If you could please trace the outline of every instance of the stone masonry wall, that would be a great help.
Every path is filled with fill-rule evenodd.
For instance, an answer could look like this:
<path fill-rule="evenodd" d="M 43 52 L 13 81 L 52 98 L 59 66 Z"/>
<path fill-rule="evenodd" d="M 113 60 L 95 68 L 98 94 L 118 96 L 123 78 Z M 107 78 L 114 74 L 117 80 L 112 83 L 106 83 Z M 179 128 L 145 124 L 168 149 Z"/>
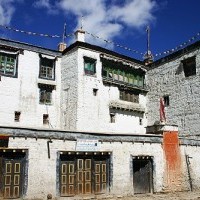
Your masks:
<path fill-rule="evenodd" d="M 179 134 L 190 135 L 194 135 L 199 134 L 198 131 L 200 128 L 199 118 L 200 116 L 200 95 L 199 91 L 200 79 L 200 57 L 199 50 L 195 50 L 195 51 L 188 53 L 182 55 L 173 60 L 167 62 L 149 70 L 147 73 L 146 83 L 150 90 L 148 94 L 147 108 L 148 112 L 147 116 L 148 120 L 148 125 L 153 125 L 157 121 L 159 121 L 159 98 L 165 95 L 169 95 L 169 106 L 165 108 L 166 118 L 168 124 L 174 124 L 178 125 L 179 129 Z M 196 75 L 185 77 L 181 61 L 195 55 L 196 55 Z"/>
<path fill-rule="evenodd" d="M 77 111 L 78 91 L 78 75 L 77 71 L 78 67 L 78 63 L 77 58 L 78 54 L 77 49 L 73 51 L 69 52 L 65 55 L 62 57 L 62 61 L 61 63 L 62 67 L 61 72 L 61 83 L 62 87 L 61 96 L 61 110 L 62 108 L 61 118 L 62 128 L 66 130 L 76 130 Z"/>

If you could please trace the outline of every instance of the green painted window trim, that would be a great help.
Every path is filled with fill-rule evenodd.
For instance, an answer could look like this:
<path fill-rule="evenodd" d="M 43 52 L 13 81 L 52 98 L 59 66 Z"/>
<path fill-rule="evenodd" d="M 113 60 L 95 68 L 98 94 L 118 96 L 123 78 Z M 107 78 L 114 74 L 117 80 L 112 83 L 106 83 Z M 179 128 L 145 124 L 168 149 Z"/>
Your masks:
<path fill-rule="evenodd" d="M 16 55 L 2 54 L 0 54 L 0 73 L 6 75 L 11 76 L 15 76 L 16 74 Z"/>
<path fill-rule="evenodd" d="M 105 74 L 107 78 L 114 78 L 112 79 L 128 83 L 134 85 L 142 87 L 144 87 L 144 76 L 141 76 L 133 72 L 132 74 L 129 70 L 129 72 L 127 72 L 124 70 L 119 69 L 115 69 L 111 67 L 105 66 L 103 66 L 103 70 L 104 72 L 103 74 L 105 78 Z M 113 74 L 110 74 L 111 73 Z"/>
<path fill-rule="evenodd" d="M 96 60 L 91 58 L 87 57 L 84 56 L 84 70 L 85 74 L 94 75 L 96 74 Z"/>

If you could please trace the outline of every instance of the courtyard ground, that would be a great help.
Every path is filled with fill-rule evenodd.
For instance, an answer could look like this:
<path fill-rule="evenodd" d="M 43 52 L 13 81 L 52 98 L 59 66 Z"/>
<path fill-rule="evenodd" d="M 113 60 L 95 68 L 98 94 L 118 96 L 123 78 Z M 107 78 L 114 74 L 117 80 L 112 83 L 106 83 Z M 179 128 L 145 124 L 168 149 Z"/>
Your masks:
<path fill-rule="evenodd" d="M 129 197 L 120 197 L 120 196 L 113 198 L 108 198 L 111 200 L 143 200 L 200 200 L 200 190 L 196 191 L 190 192 L 192 191 L 182 192 L 167 193 L 151 194 L 146 194 L 136 195 Z"/>

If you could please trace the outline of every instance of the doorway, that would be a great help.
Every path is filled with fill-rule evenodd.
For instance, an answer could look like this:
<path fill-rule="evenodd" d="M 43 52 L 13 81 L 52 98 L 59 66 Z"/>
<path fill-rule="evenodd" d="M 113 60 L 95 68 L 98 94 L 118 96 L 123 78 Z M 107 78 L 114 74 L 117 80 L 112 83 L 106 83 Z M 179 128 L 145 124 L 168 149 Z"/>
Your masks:
<path fill-rule="evenodd" d="M 137 194 L 142 194 L 149 193 L 153 192 L 153 178 L 152 169 L 153 167 L 152 162 L 152 158 L 148 156 L 139 156 L 133 158 L 133 181 L 134 193 Z"/>
<path fill-rule="evenodd" d="M 83 195 L 96 194 L 105 193 L 108 191 L 109 183 L 109 155 L 101 155 L 97 153 L 94 153 L 97 155 L 85 155 L 80 153 L 77 155 L 70 155 L 74 152 L 70 152 L 71 154 L 69 155 L 64 155 L 64 154 L 60 156 L 60 190 L 61 196 L 68 196 Z"/>

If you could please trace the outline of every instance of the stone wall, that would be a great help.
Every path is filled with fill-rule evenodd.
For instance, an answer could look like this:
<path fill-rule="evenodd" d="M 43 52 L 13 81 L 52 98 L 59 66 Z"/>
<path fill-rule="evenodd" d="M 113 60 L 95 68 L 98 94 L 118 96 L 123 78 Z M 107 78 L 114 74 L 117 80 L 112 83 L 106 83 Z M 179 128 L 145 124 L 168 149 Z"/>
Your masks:
<path fill-rule="evenodd" d="M 160 97 L 167 95 L 169 96 L 169 106 L 165 108 L 166 118 L 168 124 L 174 124 L 178 125 L 180 134 L 188 135 L 194 135 L 199 134 L 198 131 L 200 128 L 199 120 L 200 112 L 200 95 L 199 91 L 200 77 L 200 57 L 199 50 L 195 50 L 192 52 L 188 52 L 181 55 L 171 60 L 164 62 L 164 61 L 154 67 L 147 72 L 147 76 L 146 83 L 149 88 L 148 99 L 147 104 L 148 108 L 148 125 L 152 125 L 157 121 L 159 121 L 159 101 Z M 183 67 L 181 61 L 195 55 L 196 57 L 196 75 L 185 77 Z"/>
<path fill-rule="evenodd" d="M 66 130 L 76 130 L 77 124 L 76 125 L 77 119 L 77 111 L 78 91 L 78 73 L 77 75 L 78 67 L 78 62 L 77 58 L 78 54 L 77 50 L 75 50 L 69 52 L 62 57 L 62 61 L 61 63 L 62 67 L 61 72 L 61 79 L 62 90 L 60 96 L 61 94 L 61 111 L 62 109 L 61 118 L 62 128 Z"/>

